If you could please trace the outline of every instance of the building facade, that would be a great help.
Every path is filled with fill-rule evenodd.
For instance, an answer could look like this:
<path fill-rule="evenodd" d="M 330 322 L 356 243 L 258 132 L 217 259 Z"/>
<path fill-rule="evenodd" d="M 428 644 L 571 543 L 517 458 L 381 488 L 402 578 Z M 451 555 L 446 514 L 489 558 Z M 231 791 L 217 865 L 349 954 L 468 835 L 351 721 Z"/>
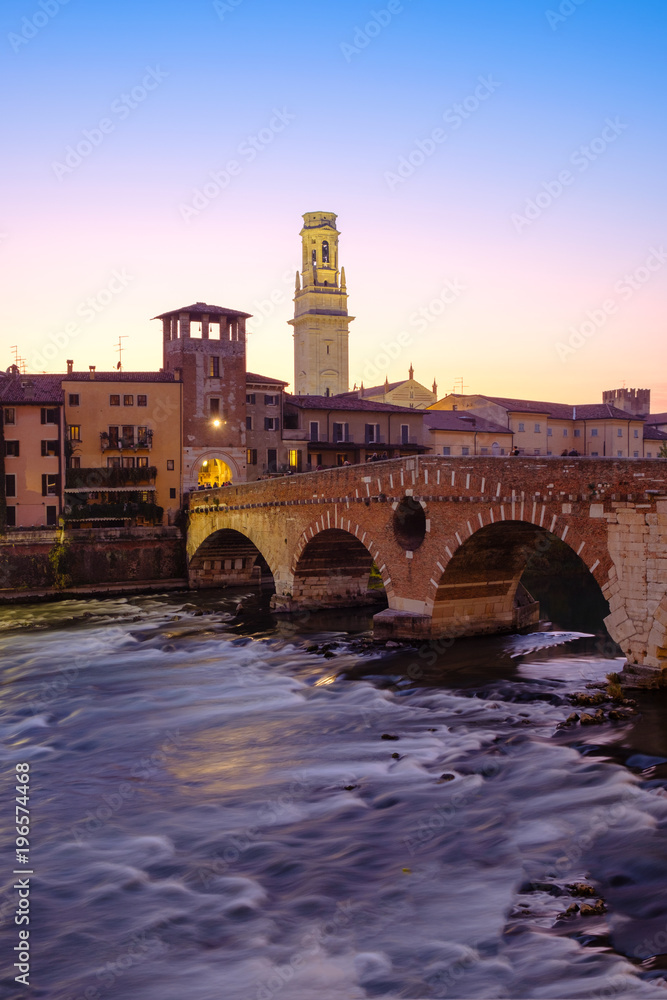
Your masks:
<path fill-rule="evenodd" d="M 334 213 L 310 212 L 303 215 L 304 223 L 300 234 L 302 239 L 302 271 L 296 275 L 294 319 L 288 321 L 294 330 L 294 390 L 296 395 L 336 395 L 347 391 L 349 384 L 349 356 L 348 352 L 349 326 L 354 317 L 348 315 L 346 280 L 344 268 L 339 268 L 337 217 Z"/>
<path fill-rule="evenodd" d="M 8 372 L 0 374 L 0 461 L 3 467 L 0 471 L 0 518 L 8 528 L 51 528 L 57 526 L 62 509 L 62 493 L 65 465 L 65 442 L 62 381 L 62 375 L 24 375 L 14 365 Z"/>
<path fill-rule="evenodd" d="M 66 435 L 65 518 L 74 522 L 95 514 L 95 505 L 99 505 L 107 520 L 115 515 L 126 519 L 131 516 L 134 523 L 174 523 L 182 502 L 182 451 L 181 447 L 182 385 L 171 372 L 98 372 L 92 365 L 88 372 L 74 372 L 68 361 L 68 374 L 61 377 L 64 400 Z M 161 508 L 164 516 L 152 508 Z"/>
<path fill-rule="evenodd" d="M 434 380 L 431 390 L 414 379 L 414 366 L 410 365 L 407 379 L 390 383 L 386 377 L 384 384 L 370 387 L 362 386 L 343 395 L 354 396 L 361 399 L 418 409 L 425 409 L 437 401 L 437 384 Z"/>

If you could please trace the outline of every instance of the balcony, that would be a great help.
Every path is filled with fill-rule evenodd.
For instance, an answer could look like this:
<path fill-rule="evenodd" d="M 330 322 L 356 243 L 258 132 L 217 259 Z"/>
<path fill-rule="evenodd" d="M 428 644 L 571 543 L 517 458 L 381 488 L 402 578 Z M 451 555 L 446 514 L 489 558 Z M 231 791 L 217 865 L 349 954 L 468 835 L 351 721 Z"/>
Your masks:
<path fill-rule="evenodd" d="M 88 492 L 98 492 L 113 489 L 129 489 L 154 488 L 157 471 L 156 467 L 151 466 L 139 468 L 110 467 L 69 469 L 66 473 L 66 491 Z"/>

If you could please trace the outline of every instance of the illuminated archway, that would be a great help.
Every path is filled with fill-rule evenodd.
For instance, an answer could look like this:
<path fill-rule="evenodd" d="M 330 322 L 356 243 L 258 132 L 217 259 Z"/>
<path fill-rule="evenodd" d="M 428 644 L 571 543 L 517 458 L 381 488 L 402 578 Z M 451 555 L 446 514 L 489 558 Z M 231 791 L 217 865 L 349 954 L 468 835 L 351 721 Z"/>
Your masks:
<path fill-rule="evenodd" d="M 233 481 L 233 474 L 229 465 L 222 459 L 218 457 L 210 457 L 203 460 L 198 469 L 198 475 L 197 486 L 202 487 L 213 488 L 221 486 L 225 483 Z"/>

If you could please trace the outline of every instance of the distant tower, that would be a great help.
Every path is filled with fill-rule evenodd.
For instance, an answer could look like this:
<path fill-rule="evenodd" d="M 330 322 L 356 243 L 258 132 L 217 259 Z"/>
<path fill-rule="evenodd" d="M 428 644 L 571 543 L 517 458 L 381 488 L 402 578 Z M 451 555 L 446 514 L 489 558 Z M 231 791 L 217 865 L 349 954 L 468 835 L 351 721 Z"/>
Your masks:
<path fill-rule="evenodd" d="M 237 482 L 246 480 L 246 321 L 250 314 L 200 302 L 159 315 L 163 328 L 163 369 L 180 375 L 183 385 L 183 426 L 182 430 L 184 486 L 188 487 L 230 479 Z"/>
<path fill-rule="evenodd" d="M 623 388 L 605 391 L 603 391 L 603 403 L 608 404 L 625 411 L 636 417 L 646 417 L 650 412 L 650 389 Z"/>
<path fill-rule="evenodd" d="M 348 391 L 349 375 L 348 342 L 349 324 L 354 318 L 348 315 L 344 267 L 339 272 L 337 215 L 325 212 L 311 212 L 304 215 L 304 224 L 300 234 L 302 238 L 302 271 L 296 275 L 294 319 L 289 321 L 294 330 L 295 390 L 296 395 L 334 395 Z"/>

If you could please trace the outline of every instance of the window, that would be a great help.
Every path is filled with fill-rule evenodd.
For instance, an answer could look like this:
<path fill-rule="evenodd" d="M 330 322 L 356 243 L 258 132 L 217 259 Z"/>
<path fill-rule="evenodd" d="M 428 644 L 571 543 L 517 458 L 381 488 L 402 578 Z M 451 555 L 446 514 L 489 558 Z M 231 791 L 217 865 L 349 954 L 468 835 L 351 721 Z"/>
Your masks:
<path fill-rule="evenodd" d="M 323 264 L 329 264 L 329 243 L 325 240 L 322 244 L 322 260 Z"/>
<path fill-rule="evenodd" d="M 344 423 L 334 422 L 333 427 L 333 441 L 336 443 L 349 441 L 349 423 Z"/>
<path fill-rule="evenodd" d="M 488 447 L 482 447 L 480 452 L 482 456 L 483 455 L 487 455 L 489 454 L 489 450 Z"/>
<path fill-rule="evenodd" d="M 541 454 L 541 449 L 537 448 L 535 448 L 534 451 L 534 455 L 536 455 L 537 456 Z"/>
<path fill-rule="evenodd" d="M 147 447 L 149 442 L 149 434 L 147 426 L 137 426 L 137 445 L 140 447 Z"/>
<path fill-rule="evenodd" d="M 639 433 L 638 429 L 634 429 L 634 433 L 633 435 L 635 439 L 639 437 Z"/>
<path fill-rule="evenodd" d="M 70 468 L 77 469 L 81 468 L 81 462 L 80 457 L 70 457 Z"/>
<path fill-rule="evenodd" d="M 119 436 L 119 426 L 110 426 L 108 430 L 109 448 L 118 448 Z"/>
<path fill-rule="evenodd" d="M 148 468 L 148 462 L 149 461 L 147 457 L 137 457 L 136 462 L 136 468 Z"/>
<path fill-rule="evenodd" d="M 297 472 L 301 471 L 301 453 L 298 449 L 288 450 L 288 461 L 290 469 Z"/>
<path fill-rule="evenodd" d="M 15 408 L 10 407 L 4 409 L 4 421 L 5 425 L 14 425 L 16 421 L 15 420 Z"/>
<path fill-rule="evenodd" d="M 620 438 L 623 436 L 623 432 L 622 428 L 618 428 L 617 431 L 617 437 Z"/>
<path fill-rule="evenodd" d="M 574 432 L 574 437 L 576 437 L 577 438 L 581 436 L 581 430 L 579 429 L 575 429 Z"/>
<path fill-rule="evenodd" d="M 122 425 L 122 439 L 123 447 L 133 447 L 135 442 L 135 430 L 133 425 Z"/>
<path fill-rule="evenodd" d="M 550 427 L 548 427 L 547 431 L 547 435 L 548 437 L 552 437 L 553 435 L 553 429 Z"/>
<path fill-rule="evenodd" d="M 264 401 L 265 405 L 278 405 L 279 401 L 279 396 L 276 394 L 265 394 Z"/>
<path fill-rule="evenodd" d="M 540 423 L 535 423 L 534 426 L 534 432 L 537 433 L 541 433 L 541 427 Z"/>
<path fill-rule="evenodd" d="M 135 468 L 135 457 L 123 457 L 122 462 L 122 468 Z"/>
<path fill-rule="evenodd" d="M 401 444 L 406 445 L 410 444 L 409 425 L 403 423 L 400 427 L 401 440 Z"/>
<path fill-rule="evenodd" d="M 58 456 L 58 445 L 60 443 L 56 440 L 41 440 L 41 454 L 43 457 L 50 456 Z"/>
<path fill-rule="evenodd" d="M 220 416 L 220 398 L 211 398 L 209 401 L 209 410 L 210 416 L 215 418 Z"/>
<path fill-rule="evenodd" d="M 597 451 L 593 451 L 590 453 L 592 457 L 599 457 L 599 453 Z"/>
<path fill-rule="evenodd" d="M 568 430 L 569 429 L 565 428 L 563 430 L 563 437 L 568 437 Z"/>
<path fill-rule="evenodd" d="M 312 264 L 315 265 L 316 265 L 317 262 L 316 257 L 316 249 L 313 249 L 312 252 Z"/>
<path fill-rule="evenodd" d="M 279 422 L 278 418 L 272 417 L 266 417 L 264 421 L 264 430 L 279 430 Z"/>
<path fill-rule="evenodd" d="M 246 416 L 246 430 L 251 431 L 253 430 L 253 420 L 252 416 Z"/>
<path fill-rule="evenodd" d="M 451 452 L 451 450 L 450 446 L 443 446 L 443 456 L 450 456 Z"/>
<path fill-rule="evenodd" d="M 319 442 L 319 421 L 311 421 L 310 424 L 310 433 L 309 438 L 311 442 Z"/>
<path fill-rule="evenodd" d="M 209 357 L 208 375 L 211 377 L 220 378 L 220 366 L 219 364 L 220 360 L 218 356 Z"/>
<path fill-rule="evenodd" d="M 73 407 L 80 405 L 80 398 L 79 394 L 69 394 L 69 405 Z"/>
<path fill-rule="evenodd" d="M 326 344 L 326 354 L 329 355 L 330 353 L 330 345 L 328 344 Z"/>
<path fill-rule="evenodd" d="M 638 458 L 639 456 L 639 452 L 637 451 L 633 451 L 633 456 L 634 458 Z M 651 457 L 651 454 L 649 453 L 648 457 Z"/>
<path fill-rule="evenodd" d="M 132 395 L 124 395 L 123 398 L 123 405 L 126 406 L 133 406 L 134 404 L 134 396 Z"/>
<path fill-rule="evenodd" d="M 521 432 L 525 432 L 525 425 L 523 422 L 519 422 L 518 427 L 518 431 Z"/>
<path fill-rule="evenodd" d="M 277 453 L 276 449 L 267 449 L 267 471 L 271 473 L 277 471 Z"/>
<path fill-rule="evenodd" d="M 621 450 L 617 450 L 617 457 L 623 457 L 623 451 Z"/>
<path fill-rule="evenodd" d="M 142 407 L 147 407 L 147 395 L 143 394 L 139 394 L 137 397 L 137 406 Z"/>
<path fill-rule="evenodd" d="M 12 506 L 8 506 L 6 509 L 6 525 L 9 527 L 16 527 L 16 507 Z"/>
<path fill-rule="evenodd" d="M 170 488 L 170 499 L 176 499 L 176 488 Z"/>
<path fill-rule="evenodd" d="M 59 489 L 59 476 L 51 474 L 42 474 L 42 496 L 49 496 L 58 495 Z"/>
<path fill-rule="evenodd" d="M 5 443 L 5 455 L 13 457 L 19 457 L 20 449 L 18 440 L 6 440 Z"/>
<path fill-rule="evenodd" d="M 256 395 L 253 393 L 248 393 L 250 394 L 246 394 L 246 404 L 249 405 L 255 405 L 256 399 Z"/>
<path fill-rule="evenodd" d="M 81 429 L 80 425 L 70 425 L 68 429 L 68 438 L 70 441 L 74 441 L 81 442 Z"/>
<path fill-rule="evenodd" d="M 58 424 L 58 408 L 49 408 L 43 407 L 41 410 L 41 424 Z"/>
<path fill-rule="evenodd" d="M 257 449 L 247 449 L 247 456 L 246 460 L 248 465 L 257 465 Z"/>
<path fill-rule="evenodd" d="M 175 467 L 175 463 L 174 460 L 167 460 L 167 470 L 169 471 L 173 471 Z"/>
<path fill-rule="evenodd" d="M 467 456 L 470 454 L 470 450 L 468 446 L 462 446 L 461 451 L 461 455 L 463 456 Z"/>
<path fill-rule="evenodd" d="M 5 495 L 8 497 L 16 497 L 16 474 L 9 474 L 5 476 Z"/>
<path fill-rule="evenodd" d="M 379 424 L 365 424 L 365 435 L 366 443 L 379 443 L 380 436 L 379 431 Z"/>
<path fill-rule="evenodd" d="M 109 406 L 120 406 L 120 395 L 116 394 L 111 394 L 109 397 Z"/>
<path fill-rule="evenodd" d="M 56 526 L 57 522 L 57 507 L 53 505 L 46 505 L 46 526 Z"/>
<path fill-rule="evenodd" d="M 591 431 L 591 437 L 598 437 L 598 428 L 593 428 Z"/>
<path fill-rule="evenodd" d="M 107 458 L 107 468 L 120 468 L 122 463 L 120 457 L 114 457 L 110 458 Z"/>

